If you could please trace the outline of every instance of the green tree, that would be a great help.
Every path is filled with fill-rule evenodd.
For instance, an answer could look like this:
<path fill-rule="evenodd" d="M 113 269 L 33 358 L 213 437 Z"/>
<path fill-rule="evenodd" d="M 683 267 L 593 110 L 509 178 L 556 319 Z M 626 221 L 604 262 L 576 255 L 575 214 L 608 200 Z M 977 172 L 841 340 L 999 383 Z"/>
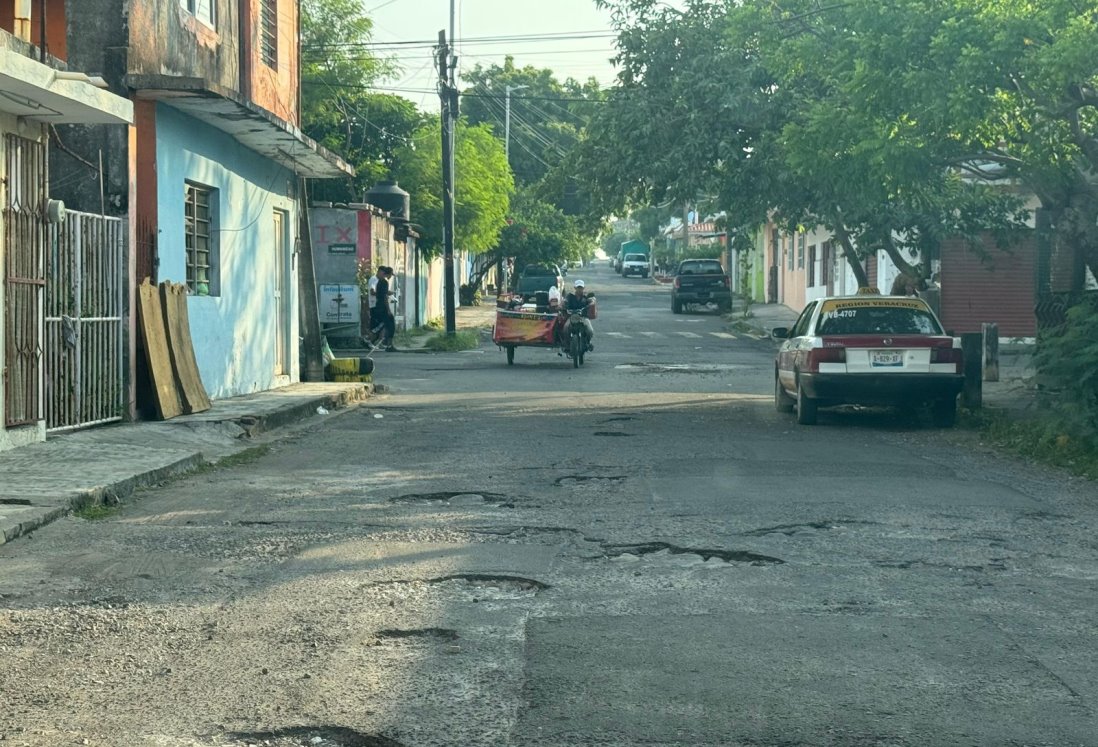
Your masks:
<path fill-rule="evenodd" d="M 583 130 L 603 95 L 596 79 L 581 82 L 570 78 L 560 82 L 552 70 L 530 66 L 516 67 L 512 57 L 507 57 L 503 65 L 477 66 L 462 76 L 469 85 L 463 92 L 462 112 L 472 124 L 488 124 L 502 141 L 505 136 L 507 88 L 513 89 L 511 97 L 510 163 L 519 187 L 535 186 L 539 199 L 554 204 L 568 215 L 586 215 L 588 211 L 586 196 L 578 184 L 570 156 L 582 136 Z M 582 224 L 584 230 L 594 234 L 599 224 L 589 221 Z"/>
<path fill-rule="evenodd" d="M 512 257 L 517 271 L 529 264 L 565 263 L 583 259 L 588 252 L 588 242 L 580 230 L 576 219 L 563 213 L 559 208 L 538 198 L 530 189 L 519 191 L 513 202 L 509 220 L 492 255 L 495 260 Z"/>
<path fill-rule="evenodd" d="M 455 146 L 456 179 L 455 184 L 455 247 L 479 254 L 490 250 L 495 246 L 509 210 L 514 183 L 504 155 L 502 144 L 485 125 L 471 126 L 460 120 L 456 129 Z M 411 195 L 412 219 L 421 235 L 420 246 L 428 256 L 442 251 L 442 232 L 443 220 L 440 124 L 436 115 L 428 119 L 395 153 L 393 173 Z"/>
<path fill-rule="evenodd" d="M 369 53 L 369 45 L 372 38 L 372 22 L 356 0 L 303 0 L 301 5 L 302 19 L 302 130 L 320 144 L 345 158 L 356 170 L 356 176 L 340 180 L 320 180 L 313 186 L 313 197 L 344 202 L 361 200 L 365 191 L 379 180 L 390 174 L 396 152 L 424 122 L 424 115 L 417 111 L 413 103 L 400 96 L 370 92 L 369 86 L 395 73 L 397 69 L 393 62 Z"/>
<path fill-rule="evenodd" d="M 692 201 L 700 194 L 715 194 L 732 227 L 757 225 L 770 217 L 790 229 L 820 225 L 835 234 L 861 284 L 868 283 L 859 261 L 866 252 L 883 249 L 906 274 L 925 275 L 929 265 L 922 260 L 945 235 L 980 236 L 988 229 L 1018 227 L 1016 198 L 977 180 L 965 179 L 955 165 L 960 148 L 954 140 L 922 137 L 910 126 L 912 112 L 865 96 L 866 47 L 876 43 L 872 29 L 875 18 L 888 14 L 895 36 L 916 35 L 924 27 L 916 0 L 881 5 L 864 0 L 821 6 L 813 0 L 790 0 L 782 3 L 693 1 L 684 14 L 650 0 L 625 0 L 611 4 L 619 21 L 622 74 L 605 110 L 591 125 L 580 163 L 610 208 L 623 201 Z M 903 39 L 892 39 L 893 67 L 907 65 Z"/>

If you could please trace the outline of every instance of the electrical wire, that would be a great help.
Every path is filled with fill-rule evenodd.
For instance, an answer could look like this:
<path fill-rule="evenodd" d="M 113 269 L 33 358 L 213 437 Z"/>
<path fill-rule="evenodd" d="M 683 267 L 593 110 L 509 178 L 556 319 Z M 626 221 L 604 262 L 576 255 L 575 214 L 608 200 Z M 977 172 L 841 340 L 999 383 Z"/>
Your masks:
<path fill-rule="evenodd" d="M 437 88 L 411 87 L 398 87 L 362 84 L 340 83 L 330 83 L 333 87 L 366 90 L 391 91 L 409 93 L 437 93 Z M 580 102 L 594 104 L 606 104 L 606 100 L 577 97 L 518 96 L 512 96 L 512 100 L 521 99 L 556 102 Z M 460 96 L 467 98 L 498 98 L 498 95 L 460 92 Z M 318 79 L 304 79 L 304 83 L 318 82 Z"/>

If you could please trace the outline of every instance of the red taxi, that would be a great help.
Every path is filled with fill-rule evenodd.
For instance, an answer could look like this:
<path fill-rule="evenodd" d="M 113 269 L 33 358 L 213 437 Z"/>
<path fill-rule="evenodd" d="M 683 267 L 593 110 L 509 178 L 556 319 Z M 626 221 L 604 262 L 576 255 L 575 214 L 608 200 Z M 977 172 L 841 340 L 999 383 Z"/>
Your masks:
<path fill-rule="evenodd" d="M 792 328 L 775 328 L 771 336 L 783 341 L 775 362 L 775 406 L 781 412 L 797 411 L 798 424 L 815 424 L 818 407 L 843 404 L 908 406 L 930 403 L 935 426 L 950 427 L 955 423 L 957 397 L 963 386 L 963 356 L 959 340 L 945 333 L 939 320 L 923 300 L 912 297 L 862 295 L 822 298 L 808 304 Z"/>

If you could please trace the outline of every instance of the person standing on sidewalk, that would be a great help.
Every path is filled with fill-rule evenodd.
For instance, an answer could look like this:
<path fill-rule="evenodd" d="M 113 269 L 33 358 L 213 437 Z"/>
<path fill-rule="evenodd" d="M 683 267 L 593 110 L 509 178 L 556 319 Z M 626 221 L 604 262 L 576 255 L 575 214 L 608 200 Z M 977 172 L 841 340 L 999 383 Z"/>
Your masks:
<path fill-rule="evenodd" d="M 390 281 L 393 275 L 392 269 L 382 265 L 378 271 L 378 281 L 375 293 L 375 303 L 371 311 L 371 318 L 374 329 L 382 328 L 382 345 L 386 351 L 392 352 L 396 350 L 393 344 L 393 338 L 395 334 L 395 319 L 390 308 Z"/>

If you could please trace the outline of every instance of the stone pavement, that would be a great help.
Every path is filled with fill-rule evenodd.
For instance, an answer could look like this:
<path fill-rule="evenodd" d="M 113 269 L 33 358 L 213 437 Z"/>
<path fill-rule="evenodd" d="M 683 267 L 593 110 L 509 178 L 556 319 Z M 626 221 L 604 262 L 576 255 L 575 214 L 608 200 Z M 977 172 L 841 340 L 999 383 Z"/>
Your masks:
<path fill-rule="evenodd" d="M 184 473 L 248 449 L 253 436 L 318 416 L 318 407 L 330 411 L 365 399 L 374 388 L 371 384 L 303 383 L 265 392 L 214 401 L 211 410 L 166 421 L 127 423 L 88 429 L 51 437 L 46 442 L 0 452 L 0 545 L 81 507 L 119 500 L 140 487 L 156 484 L 174 475 Z"/>

